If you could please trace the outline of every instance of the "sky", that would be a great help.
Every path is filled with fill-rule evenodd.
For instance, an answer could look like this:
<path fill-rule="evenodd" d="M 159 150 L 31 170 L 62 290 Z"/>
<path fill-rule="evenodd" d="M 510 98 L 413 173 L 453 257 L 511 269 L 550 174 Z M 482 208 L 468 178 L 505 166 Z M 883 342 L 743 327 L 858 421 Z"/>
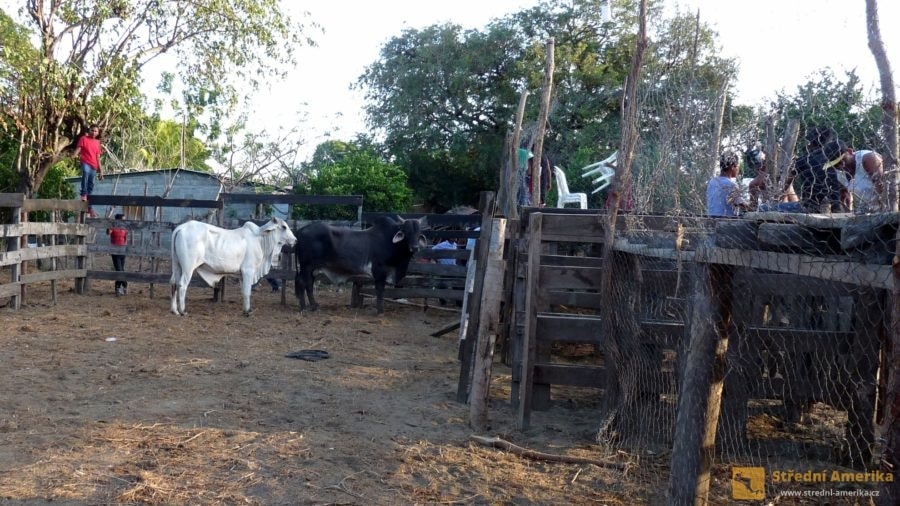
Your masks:
<path fill-rule="evenodd" d="M 383 43 L 406 28 L 421 28 L 433 24 L 451 21 L 468 28 L 483 28 L 491 19 L 537 5 L 539 0 L 457 0 L 453 2 L 426 0 L 383 0 L 379 2 L 359 2 L 355 0 L 313 0 L 300 4 L 326 32 L 317 36 L 318 47 L 300 49 L 298 56 L 299 64 L 284 81 L 276 83 L 253 99 L 251 123 L 268 129 L 297 125 L 298 109 L 309 114 L 302 127 L 311 152 L 328 131 L 333 133 L 331 138 L 348 140 L 365 130 L 362 92 L 349 89 L 368 65 L 376 60 Z M 736 89 L 739 102 L 748 105 L 761 103 L 781 89 L 790 92 L 821 69 L 831 67 L 840 76 L 843 70 L 855 69 L 866 84 L 877 85 L 877 68 L 868 46 L 865 19 L 865 0 L 756 0 L 752 2 L 733 0 L 669 0 L 666 6 L 670 13 L 677 9 L 683 12 L 696 13 L 719 33 L 719 42 L 724 56 L 737 58 L 740 66 Z M 879 12 L 885 45 L 895 67 L 900 66 L 900 31 L 890 29 L 887 22 L 900 19 L 900 3 L 895 0 L 879 0 Z"/>

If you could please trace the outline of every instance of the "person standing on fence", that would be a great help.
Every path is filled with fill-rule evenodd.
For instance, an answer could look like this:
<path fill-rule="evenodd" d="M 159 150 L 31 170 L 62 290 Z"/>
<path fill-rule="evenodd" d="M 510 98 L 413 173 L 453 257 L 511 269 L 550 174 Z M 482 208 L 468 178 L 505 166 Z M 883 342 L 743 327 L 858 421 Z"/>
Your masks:
<path fill-rule="evenodd" d="M 110 238 L 110 244 L 114 246 L 126 246 L 128 230 L 119 226 L 107 229 L 107 234 Z M 119 254 L 111 254 L 115 271 L 122 272 L 125 270 L 125 255 Z M 127 291 L 127 281 L 121 280 L 116 280 L 115 283 L 116 296 L 126 295 Z M 123 220 L 125 215 L 116 213 L 115 220 Z"/>
<path fill-rule="evenodd" d="M 730 150 L 726 150 L 720 157 L 720 174 L 708 181 L 707 192 L 707 215 L 713 217 L 736 217 L 739 211 L 747 208 L 748 202 L 744 199 L 741 189 L 734 179 L 738 176 L 739 158 L 737 154 Z"/>
<path fill-rule="evenodd" d="M 81 182 L 80 197 L 82 201 L 88 201 L 93 191 L 95 176 L 98 181 L 103 181 L 103 176 L 100 161 L 100 156 L 102 150 L 100 140 L 100 129 L 98 125 L 92 124 L 89 128 L 88 132 L 78 140 L 74 154 L 79 160 L 81 171 Z M 89 207 L 90 217 L 96 217 L 96 213 Z"/>

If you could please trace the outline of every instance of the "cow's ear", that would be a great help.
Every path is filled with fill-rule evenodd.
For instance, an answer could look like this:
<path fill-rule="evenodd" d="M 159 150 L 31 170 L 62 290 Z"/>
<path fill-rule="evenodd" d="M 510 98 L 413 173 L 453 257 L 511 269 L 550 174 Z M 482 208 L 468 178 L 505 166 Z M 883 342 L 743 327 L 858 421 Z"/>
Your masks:
<path fill-rule="evenodd" d="M 401 230 L 397 232 L 396 232 L 392 239 L 392 241 L 394 244 L 402 242 L 404 240 L 405 236 L 404 232 Z"/>

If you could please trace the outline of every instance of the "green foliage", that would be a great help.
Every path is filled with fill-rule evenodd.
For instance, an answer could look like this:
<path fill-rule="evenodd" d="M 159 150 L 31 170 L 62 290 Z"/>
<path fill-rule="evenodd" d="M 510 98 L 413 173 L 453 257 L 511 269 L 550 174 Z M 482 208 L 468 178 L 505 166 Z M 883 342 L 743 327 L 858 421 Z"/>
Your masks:
<path fill-rule="evenodd" d="M 164 53 L 173 53 L 175 74 L 184 85 L 183 112 L 192 118 L 206 112 L 216 121 L 238 101 L 237 84 L 255 86 L 261 79 L 280 74 L 293 62 L 292 51 L 302 43 L 312 43 L 301 37 L 308 27 L 293 22 L 277 0 L 200 0 L 189 2 L 159 2 L 152 0 L 101 2 L 35 0 L 27 3 L 18 25 L 4 13 L 0 22 L 0 33 L 4 42 L 0 57 L 0 104 L 5 116 L 0 120 L 14 138 L 27 137 L 36 149 L 21 152 L 19 163 L 20 189 L 32 195 L 54 165 L 90 123 L 98 122 L 103 130 L 125 130 L 143 118 L 140 74 L 146 64 Z M 28 42 L 29 37 L 40 42 L 36 48 Z"/>
<path fill-rule="evenodd" d="M 528 90 L 523 147 L 533 140 L 540 103 L 547 38 L 555 38 L 554 90 L 543 150 L 555 164 L 575 173 L 570 179 L 573 191 L 589 191 L 588 184 L 576 170 L 605 157 L 619 147 L 622 90 L 630 69 L 637 21 L 633 1 L 627 0 L 617 8 L 616 23 L 602 23 L 600 13 L 603 0 L 550 0 L 530 9 L 492 21 L 484 30 L 464 30 L 453 24 L 437 25 L 418 30 L 407 30 L 384 45 L 378 58 L 359 79 L 358 86 L 366 88 L 368 123 L 383 134 L 389 155 L 407 170 L 416 195 L 435 210 L 477 201 L 478 191 L 497 189 L 505 142 L 522 90 Z M 681 125 L 692 125 L 697 144 L 707 142 L 714 120 L 710 110 L 699 107 L 721 91 L 735 71 L 734 63 L 717 56 L 714 32 L 688 15 L 667 19 L 660 15 L 661 2 L 650 2 L 655 43 L 647 50 L 645 79 L 650 99 L 659 98 L 659 109 L 646 115 L 645 130 L 659 129 L 661 121 L 672 117 L 668 108 L 677 94 L 682 103 L 683 114 L 675 118 Z M 603 193 L 591 197 L 591 207 L 601 207 Z M 680 154 L 664 152 L 660 163 Z"/>
<path fill-rule="evenodd" d="M 804 139 L 810 130 L 817 127 L 828 127 L 834 130 L 838 138 L 857 149 L 880 149 L 885 145 L 880 131 L 881 111 L 877 103 L 866 101 L 859 78 L 854 71 L 847 71 L 842 80 L 829 69 L 825 69 L 797 88 L 793 94 L 779 93 L 772 107 L 783 112 L 783 117 L 800 120 L 801 129 L 797 147 L 800 151 L 805 145 Z"/>
<path fill-rule="evenodd" d="M 407 212 L 412 202 L 412 192 L 407 185 L 407 176 L 398 166 L 384 161 L 371 153 L 352 148 L 339 159 L 310 169 L 306 184 L 295 188 L 296 193 L 303 195 L 362 195 L 364 210 L 372 212 Z M 356 209 L 330 209 L 323 206 L 295 206 L 292 217 L 300 219 L 356 219 Z M 333 148 L 336 141 L 330 141 Z"/>
<path fill-rule="evenodd" d="M 184 153 L 184 167 L 191 170 L 210 171 L 207 162 L 210 152 L 205 143 L 196 136 L 198 127 L 197 120 L 188 121 L 184 126 L 184 138 L 182 142 L 182 125 L 174 121 L 162 120 L 156 117 L 145 117 L 135 124 L 134 128 L 116 132 L 104 143 L 108 154 L 118 161 L 118 170 L 174 168 L 182 165 L 182 145 Z M 106 166 L 114 165 L 107 161 Z"/>

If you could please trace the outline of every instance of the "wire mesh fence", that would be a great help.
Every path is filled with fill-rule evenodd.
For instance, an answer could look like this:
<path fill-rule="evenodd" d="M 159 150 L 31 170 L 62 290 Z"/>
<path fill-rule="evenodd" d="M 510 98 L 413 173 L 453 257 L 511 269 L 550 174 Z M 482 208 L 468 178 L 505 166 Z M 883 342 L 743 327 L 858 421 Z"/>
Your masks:
<path fill-rule="evenodd" d="M 892 266 L 899 218 L 887 211 L 897 206 L 890 186 L 896 171 L 883 160 L 889 145 L 881 135 L 880 100 L 828 75 L 791 96 L 781 95 L 765 109 L 727 107 L 726 86 L 711 94 L 708 86 L 691 87 L 689 78 L 678 84 L 663 74 L 643 79 L 637 140 L 617 219 L 604 210 L 524 209 L 515 234 L 513 316 L 510 325 L 510 360 L 514 369 L 512 396 L 522 427 L 532 424 L 531 411 L 549 408 L 552 398 L 573 395 L 564 386 L 599 391 L 597 441 L 611 449 L 657 456 L 666 467 L 672 493 L 706 480 L 710 496 L 721 500 L 774 498 L 805 489 L 877 490 L 892 471 L 884 425 L 893 280 Z M 725 189 L 710 190 L 718 179 L 726 180 Z"/>

